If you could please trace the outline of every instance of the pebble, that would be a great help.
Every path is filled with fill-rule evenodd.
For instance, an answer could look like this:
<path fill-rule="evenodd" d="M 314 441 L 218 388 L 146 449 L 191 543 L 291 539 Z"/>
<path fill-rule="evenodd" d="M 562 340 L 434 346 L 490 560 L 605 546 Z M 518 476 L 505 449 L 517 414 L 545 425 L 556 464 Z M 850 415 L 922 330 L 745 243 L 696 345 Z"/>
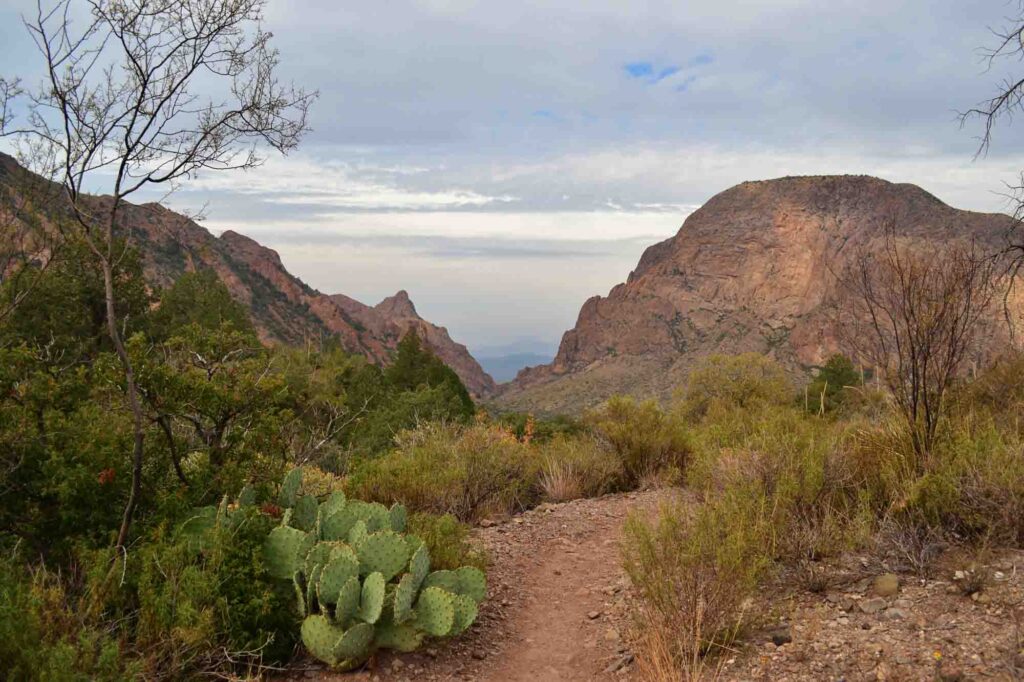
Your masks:
<path fill-rule="evenodd" d="M 877 613 L 885 609 L 888 603 L 881 597 L 872 598 L 861 600 L 858 605 L 861 611 L 867 614 L 872 614 Z"/>
<path fill-rule="evenodd" d="M 596 619 L 600 617 L 601 613 L 600 611 L 591 611 L 587 613 L 587 618 L 591 620 L 592 620 Z"/>

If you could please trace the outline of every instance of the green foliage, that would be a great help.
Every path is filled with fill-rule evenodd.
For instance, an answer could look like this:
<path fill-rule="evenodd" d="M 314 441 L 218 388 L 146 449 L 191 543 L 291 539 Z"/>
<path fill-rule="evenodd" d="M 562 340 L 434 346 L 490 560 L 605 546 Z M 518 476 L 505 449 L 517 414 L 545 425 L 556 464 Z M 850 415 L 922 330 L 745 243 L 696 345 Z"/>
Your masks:
<path fill-rule="evenodd" d="M 347 489 L 352 496 L 389 504 L 400 502 L 415 511 L 454 515 L 459 520 L 470 521 L 491 514 L 505 514 L 528 507 L 538 499 L 537 481 L 540 464 L 531 450 L 504 430 L 483 423 L 467 426 L 431 424 L 400 435 L 396 450 L 377 459 L 368 461 L 354 471 L 347 481 Z"/>
<path fill-rule="evenodd" d="M 823 366 L 818 369 L 812 381 L 806 386 L 805 395 L 799 398 L 804 404 L 806 410 L 815 414 L 832 412 L 841 407 L 845 402 L 849 393 L 846 389 L 863 385 L 865 378 L 849 358 L 841 354 L 837 354 L 830 357 Z"/>
<path fill-rule="evenodd" d="M 451 395 L 457 410 L 452 416 L 460 416 L 467 419 L 475 413 L 475 406 L 467 390 L 454 371 L 428 350 L 423 347 L 417 332 L 413 328 L 399 342 L 393 362 L 385 371 L 385 378 L 391 386 L 400 391 L 416 391 L 423 387 L 442 388 Z"/>
<path fill-rule="evenodd" d="M 681 474 L 692 449 L 686 425 L 664 412 L 654 400 L 638 402 L 629 397 L 615 396 L 599 409 L 586 415 L 585 420 L 600 436 L 608 441 L 621 460 L 625 472 L 626 484 L 635 486 L 646 477 L 663 472 Z"/>
<path fill-rule="evenodd" d="M 680 408 L 687 419 L 698 420 L 713 410 L 730 408 L 753 409 L 768 405 L 783 405 L 791 402 L 793 390 L 783 368 L 771 358 L 755 353 L 747 353 L 735 356 L 715 355 L 707 357 L 690 372 L 686 385 L 679 397 Z"/>
<path fill-rule="evenodd" d="M 211 269 L 197 272 L 189 272 L 180 276 L 171 287 L 161 293 L 159 307 L 153 314 L 150 328 L 152 338 L 159 341 L 169 339 L 180 329 L 194 324 L 205 330 L 214 331 L 226 325 L 243 334 L 254 337 L 256 333 L 246 308 L 232 298 L 228 289 Z"/>
<path fill-rule="evenodd" d="M 586 428 L 581 422 L 567 415 L 557 415 L 552 417 L 538 418 L 527 412 L 514 412 L 501 414 L 497 422 L 510 430 L 520 441 L 528 435 L 533 441 L 542 443 L 559 436 L 568 437 L 582 434 Z"/>
<path fill-rule="evenodd" d="M 411 515 L 409 521 L 409 533 L 421 539 L 434 567 L 440 569 L 454 569 L 465 564 L 484 570 L 487 565 L 487 556 L 480 550 L 475 548 L 469 541 L 469 527 L 450 514 L 440 515 L 417 513 Z"/>
<path fill-rule="evenodd" d="M 554 503 L 585 497 L 594 497 L 625 488 L 627 477 L 623 457 L 611 448 L 606 446 L 593 436 L 585 435 L 570 437 L 560 435 L 546 441 L 542 441 L 536 446 L 542 465 L 540 483 L 545 499 Z"/>

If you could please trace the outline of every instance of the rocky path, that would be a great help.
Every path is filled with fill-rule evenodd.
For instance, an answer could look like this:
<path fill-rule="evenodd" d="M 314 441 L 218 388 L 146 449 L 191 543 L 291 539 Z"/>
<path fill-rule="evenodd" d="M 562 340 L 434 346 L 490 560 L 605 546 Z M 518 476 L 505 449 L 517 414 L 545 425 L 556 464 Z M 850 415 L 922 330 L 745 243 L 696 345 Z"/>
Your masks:
<path fill-rule="evenodd" d="M 622 572 L 619 545 L 623 523 L 630 511 L 653 512 L 662 494 L 656 491 L 614 495 L 556 505 L 545 505 L 505 522 L 477 529 L 473 535 L 490 553 L 489 596 L 474 627 L 464 636 L 444 646 L 402 656 L 381 655 L 370 670 L 338 676 L 325 671 L 306 671 L 305 678 L 349 682 L 401 682 L 405 680 L 472 680 L 478 682 L 630 680 L 632 658 L 622 638 L 629 625 L 624 603 L 627 580 Z"/>

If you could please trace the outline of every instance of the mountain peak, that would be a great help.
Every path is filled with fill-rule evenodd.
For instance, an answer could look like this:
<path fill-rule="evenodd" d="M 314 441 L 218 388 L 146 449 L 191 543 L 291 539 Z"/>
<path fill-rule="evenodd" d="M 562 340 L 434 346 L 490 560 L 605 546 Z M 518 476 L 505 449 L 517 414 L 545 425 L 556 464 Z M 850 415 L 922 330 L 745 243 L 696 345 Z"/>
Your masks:
<path fill-rule="evenodd" d="M 392 296 L 386 298 L 376 305 L 375 309 L 386 317 L 393 319 L 413 318 L 420 319 L 416 309 L 406 290 L 402 289 Z"/>

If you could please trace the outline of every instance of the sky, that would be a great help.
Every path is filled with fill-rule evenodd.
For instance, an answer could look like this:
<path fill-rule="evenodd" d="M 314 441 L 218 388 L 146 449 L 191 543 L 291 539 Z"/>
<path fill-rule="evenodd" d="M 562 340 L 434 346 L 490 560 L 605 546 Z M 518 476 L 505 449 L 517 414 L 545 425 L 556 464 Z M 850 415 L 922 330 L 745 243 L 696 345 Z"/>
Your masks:
<path fill-rule="evenodd" d="M 739 0 L 536 2 L 449 0 L 290 0 L 268 0 L 266 23 L 281 54 L 280 77 L 321 93 L 311 112 L 312 129 L 298 150 L 245 173 L 204 174 L 167 199 L 170 208 L 204 212 L 203 224 L 214 232 L 235 229 L 278 251 L 289 270 L 316 288 L 373 303 L 401 288 L 408 290 L 420 313 L 481 354 L 499 346 L 553 349 L 587 298 L 624 281 L 645 247 L 675 234 L 685 217 L 710 197 L 742 181 L 805 174 L 862 173 L 919 185 L 956 207 L 989 211 L 1006 210 L 1005 188 L 1024 168 L 1024 125 L 997 127 L 991 152 L 977 159 L 979 125 L 961 126 L 956 114 L 993 95 L 999 78 L 1024 68 L 1015 62 L 987 66 L 979 51 L 1017 7 L 1015 0 Z M 35 7 L 34 0 L 1 0 L 0 5 L 0 75 L 38 76 L 38 59 L 17 17 Z"/>

